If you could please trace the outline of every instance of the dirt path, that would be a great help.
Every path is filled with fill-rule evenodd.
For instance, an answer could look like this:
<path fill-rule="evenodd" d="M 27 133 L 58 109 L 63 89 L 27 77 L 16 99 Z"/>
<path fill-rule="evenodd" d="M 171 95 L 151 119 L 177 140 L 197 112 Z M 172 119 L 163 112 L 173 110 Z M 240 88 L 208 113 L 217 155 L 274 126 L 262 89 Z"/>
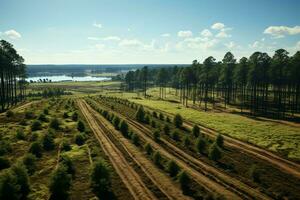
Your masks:
<path fill-rule="evenodd" d="M 119 150 L 109 139 L 103 131 L 98 125 L 97 121 L 89 111 L 86 105 L 82 100 L 78 100 L 77 102 L 80 109 L 87 121 L 90 127 L 94 133 L 97 139 L 101 145 L 104 151 L 107 155 L 116 171 L 133 196 L 137 200 L 148 200 L 157 199 L 153 194 L 144 184 L 139 176 L 125 159 L 122 154 Z"/>
<path fill-rule="evenodd" d="M 102 122 L 106 129 L 106 132 L 117 139 L 122 145 L 122 146 L 130 156 L 138 165 L 151 180 L 154 184 L 158 186 L 161 190 L 167 197 L 168 199 L 181 200 L 189 200 L 192 199 L 188 197 L 184 195 L 183 196 L 181 189 L 172 182 L 171 178 L 170 178 L 164 173 L 155 166 L 150 160 L 146 158 L 144 154 L 127 139 L 118 132 L 119 133 L 116 133 L 115 128 L 100 115 L 95 111 L 88 105 L 87 106 L 89 110 L 98 120 Z"/>
<path fill-rule="evenodd" d="M 17 107 L 15 107 L 11 108 L 11 111 L 16 112 L 20 111 L 25 109 L 31 105 L 37 102 L 38 101 L 30 101 L 32 102 L 28 102 L 17 105 Z M 0 113 L 0 117 L 2 115 L 4 115 L 7 113 L 5 111 L 4 113 Z"/>
<path fill-rule="evenodd" d="M 253 145 L 239 140 L 225 135 L 223 135 L 224 139 L 225 145 L 253 155 L 260 159 L 261 159 L 270 163 L 277 168 L 284 172 L 292 175 L 298 178 L 300 178 L 300 164 L 291 161 L 283 158 L 269 151 Z M 214 138 L 218 134 L 217 131 L 208 128 L 201 124 L 197 124 L 201 129 L 203 133 L 209 136 Z M 168 115 L 169 117 L 173 117 L 174 115 L 170 113 L 163 111 L 159 109 L 154 109 L 147 107 L 150 110 L 155 110 L 163 113 Z M 191 129 L 195 123 L 193 123 L 189 121 L 184 121 L 184 126 L 185 126 Z"/>

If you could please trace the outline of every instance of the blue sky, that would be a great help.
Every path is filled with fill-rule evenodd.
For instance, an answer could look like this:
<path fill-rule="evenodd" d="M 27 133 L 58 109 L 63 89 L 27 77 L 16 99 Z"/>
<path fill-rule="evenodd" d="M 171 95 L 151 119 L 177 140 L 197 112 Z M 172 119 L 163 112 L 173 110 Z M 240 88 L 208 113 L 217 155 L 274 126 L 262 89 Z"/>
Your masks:
<path fill-rule="evenodd" d="M 292 54 L 300 49 L 300 1 L 292 0 L 218 0 L 136 0 L 44 0 L 0 0 L 0 38 L 12 42 L 28 64 L 123 64 L 190 63 L 195 59 L 202 61 L 209 56 L 213 56 L 219 61 L 227 51 L 231 51 L 237 58 L 248 56 L 255 51 L 262 51 L 273 55 L 274 49 L 285 48 Z"/>

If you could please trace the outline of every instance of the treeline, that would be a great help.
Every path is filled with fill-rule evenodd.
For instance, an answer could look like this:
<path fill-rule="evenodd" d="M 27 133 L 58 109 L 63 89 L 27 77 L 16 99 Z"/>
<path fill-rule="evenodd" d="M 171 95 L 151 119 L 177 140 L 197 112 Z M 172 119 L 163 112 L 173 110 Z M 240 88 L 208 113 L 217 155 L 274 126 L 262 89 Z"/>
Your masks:
<path fill-rule="evenodd" d="M 0 111 L 4 111 L 6 109 L 20 101 L 24 100 L 26 92 L 26 83 L 25 79 L 26 75 L 26 65 L 24 64 L 24 60 L 17 52 L 14 48 L 13 45 L 6 41 L 2 40 L 0 42 L 0 105 L 1 103 Z"/>
<path fill-rule="evenodd" d="M 61 88 L 46 88 L 41 91 L 37 92 L 29 92 L 27 96 L 30 97 L 42 97 L 46 98 L 53 97 L 58 97 L 62 95 L 72 95 L 72 93 L 70 92 L 66 92 L 65 89 Z"/>
<path fill-rule="evenodd" d="M 189 67 L 179 67 L 175 66 L 170 68 L 149 69 L 148 67 L 128 72 L 125 77 L 126 89 L 130 91 L 138 90 L 142 90 L 146 98 L 146 92 L 148 87 L 153 86 L 158 86 L 160 91 L 160 98 L 164 99 L 166 95 L 166 88 L 170 87 L 175 89 L 175 93 L 183 104 L 188 106 L 188 100 L 191 100 L 193 104 L 199 104 L 200 107 L 204 102 L 204 109 L 208 110 L 208 103 L 212 103 L 212 108 L 216 108 L 217 104 L 223 103 L 225 107 L 229 105 L 239 106 L 242 112 L 246 109 L 250 111 L 252 115 L 267 115 L 280 118 L 286 117 L 287 112 L 293 116 L 300 111 L 300 51 L 296 52 L 291 58 L 285 49 L 278 49 L 271 58 L 267 53 L 258 52 L 254 52 L 249 58 L 243 57 L 237 62 L 234 56 L 231 52 L 227 52 L 222 60 L 217 62 L 215 58 L 211 56 L 205 59 L 203 63 L 199 63 L 196 59 Z"/>

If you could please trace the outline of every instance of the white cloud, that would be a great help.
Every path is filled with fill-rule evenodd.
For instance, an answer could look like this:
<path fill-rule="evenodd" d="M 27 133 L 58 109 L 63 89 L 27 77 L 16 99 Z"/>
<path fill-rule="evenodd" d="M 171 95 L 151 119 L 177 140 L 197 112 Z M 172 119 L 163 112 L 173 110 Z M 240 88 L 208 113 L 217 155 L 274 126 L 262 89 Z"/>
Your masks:
<path fill-rule="evenodd" d="M 139 46 L 143 46 L 143 43 L 140 41 L 136 39 L 123 39 L 119 44 L 119 46 L 131 46 L 135 47 Z"/>
<path fill-rule="evenodd" d="M 205 37 L 210 37 L 214 35 L 207 29 L 204 29 L 201 33 L 201 35 Z"/>
<path fill-rule="evenodd" d="M 168 33 L 163 33 L 165 34 L 161 34 L 161 37 L 170 37 L 170 34 Z"/>
<path fill-rule="evenodd" d="M 224 28 L 226 26 L 222 23 L 218 22 L 214 24 L 210 27 L 215 30 L 220 30 Z"/>
<path fill-rule="evenodd" d="M 231 37 L 231 35 L 226 33 L 224 30 L 220 31 L 216 36 L 218 38 L 227 38 Z"/>
<path fill-rule="evenodd" d="M 191 31 L 187 30 L 185 31 L 179 31 L 177 35 L 179 36 L 177 37 L 191 37 L 193 35 Z"/>
<path fill-rule="evenodd" d="M 98 28 L 102 28 L 102 24 L 95 22 L 94 21 L 93 26 Z"/>
<path fill-rule="evenodd" d="M 252 48 L 259 48 L 263 47 L 263 43 L 259 42 L 260 41 L 256 41 L 252 44 L 249 44 L 249 47 Z"/>
<path fill-rule="evenodd" d="M 109 37 L 102 38 L 102 40 L 107 41 L 119 41 L 122 39 L 120 37 L 116 36 L 107 36 Z"/>
<path fill-rule="evenodd" d="M 275 38 L 281 38 L 286 36 L 284 35 L 293 35 L 300 34 L 300 26 L 289 27 L 287 26 L 269 26 L 269 27 L 265 29 L 263 33 L 266 34 L 272 35 Z"/>
<path fill-rule="evenodd" d="M 234 48 L 238 46 L 234 43 L 236 42 L 231 41 L 228 43 L 223 44 L 229 49 L 233 49 Z"/>
<path fill-rule="evenodd" d="M 11 39 L 18 39 L 22 37 L 20 33 L 12 29 L 7 31 L 6 31 L 3 33 L 0 34 L 8 37 Z"/>
<path fill-rule="evenodd" d="M 96 49 L 101 50 L 102 50 L 106 47 L 105 46 L 104 44 L 97 44 L 95 45 Z"/>
<path fill-rule="evenodd" d="M 220 41 L 214 38 L 210 38 L 204 37 L 205 38 L 199 37 L 195 37 L 193 38 L 187 38 L 182 41 L 177 43 L 176 46 L 177 49 L 180 50 L 186 50 L 186 46 L 187 47 L 191 49 L 207 50 L 212 48 L 216 46 L 219 42 Z"/>
<path fill-rule="evenodd" d="M 96 41 L 101 40 L 99 38 L 95 37 L 89 37 L 86 39 L 91 40 L 95 40 Z"/>

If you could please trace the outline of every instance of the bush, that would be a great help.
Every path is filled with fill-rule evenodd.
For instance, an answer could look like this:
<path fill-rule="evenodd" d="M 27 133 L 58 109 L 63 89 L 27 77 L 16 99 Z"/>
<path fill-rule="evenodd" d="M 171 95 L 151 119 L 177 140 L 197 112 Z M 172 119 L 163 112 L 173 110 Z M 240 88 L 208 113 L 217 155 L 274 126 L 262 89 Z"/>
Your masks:
<path fill-rule="evenodd" d="M 71 175 L 67 173 L 67 170 L 65 166 L 61 165 L 59 165 L 59 166 L 53 173 L 51 177 L 51 179 L 49 189 L 51 193 L 50 199 L 52 200 L 61 199 L 68 199 L 69 194 L 69 190 L 71 186 Z"/>
<path fill-rule="evenodd" d="M 77 125 L 77 127 L 78 131 L 83 132 L 85 131 L 85 126 L 83 122 L 81 121 L 79 121 Z"/>
<path fill-rule="evenodd" d="M 181 171 L 178 176 L 179 183 L 182 190 L 185 195 L 188 192 L 190 183 L 190 178 L 186 172 L 185 171 Z"/>
<path fill-rule="evenodd" d="M 192 131 L 193 135 L 197 138 L 200 134 L 200 128 L 196 125 L 194 125 Z"/>
<path fill-rule="evenodd" d="M 64 155 L 60 157 L 60 164 L 61 164 L 66 167 L 67 173 L 72 175 L 74 177 L 76 170 L 75 172 L 75 167 L 71 159 L 71 158 L 66 155 Z"/>
<path fill-rule="evenodd" d="M 167 171 L 171 177 L 175 177 L 178 173 L 180 169 L 176 162 L 175 162 L 172 160 L 170 160 L 167 165 Z"/>
<path fill-rule="evenodd" d="M 58 119 L 57 118 L 53 118 L 50 123 L 49 126 L 54 129 L 57 130 L 59 129 L 60 124 Z"/>
<path fill-rule="evenodd" d="M 33 142 L 30 147 L 29 152 L 33 154 L 34 155 L 39 158 L 42 157 L 42 148 L 40 143 L 38 142 Z"/>
<path fill-rule="evenodd" d="M 9 109 L 6 113 L 6 117 L 10 118 L 14 116 L 14 112 L 10 110 Z"/>
<path fill-rule="evenodd" d="M 161 113 L 159 113 L 159 119 L 163 121 L 164 121 L 164 115 Z"/>
<path fill-rule="evenodd" d="M 189 147 L 191 144 L 191 142 L 188 136 L 185 136 L 183 142 L 185 147 Z"/>
<path fill-rule="evenodd" d="M 19 191 L 20 197 L 20 199 L 26 199 L 26 198 L 30 191 L 29 179 L 28 177 L 27 170 L 23 163 L 19 162 L 17 164 L 13 165 L 11 169 L 13 174 L 15 175 L 16 179 L 16 184 L 19 185 L 20 189 Z"/>
<path fill-rule="evenodd" d="M 157 130 L 153 133 L 153 137 L 155 142 L 159 142 L 160 140 L 160 134 L 158 130 Z"/>
<path fill-rule="evenodd" d="M 64 140 L 62 143 L 61 148 L 62 151 L 70 151 L 72 149 L 70 143 L 68 141 Z"/>
<path fill-rule="evenodd" d="M 215 141 L 218 146 L 222 148 L 223 148 L 224 143 L 224 139 L 222 135 L 220 134 L 218 134 Z"/>
<path fill-rule="evenodd" d="M 64 112 L 63 117 L 64 119 L 65 117 L 65 119 L 69 117 L 68 112 Z"/>
<path fill-rule="evenodd" d="M 166 135 L 169 135 L 170 131 L 170 129 L 168 125 L 167 124 L 165 125 L 164 126 L 163 130 Z"/>
<path fill-rule="evenodd" d="M 13 173 L 9 170 L 7 171 L 6 171 L 0 175 L 0 199 L 7 200 L 19 200 L 20 198 L 20 187 L 17 183 L 17 179 Z"/>
<path fill-rule="evenodd" d="M 253 164 L 250 168 L 249 171 L 250 178 L 255 182 L 258 183 L 260 183 L 260 171 L 257 167 L 257 166 Z"/>
<path fill-rule="evenodd" d="M 43 121 L 41 122 L 46 122 L 47 120 L 46 115 L 42 113 L 42 114 L 39 115 L 38 120 Z"/>
<path fill-rule="evenodd" d="M 75 112 L 72 114 L 72 119 L 73 121 L 77 121 L 78 119 L 78 114 L 79 113 Z"/>
<path fill-rule="evenodd" d="M 35 118 L 35 114 L 34 113 L 30 111 L 26 111 L 25 114 L 25 118 L 27 119 L 31 119 Z"/>
<path fill-rule="evenodd" d="M 32 175 L 35 171 L 37 166 L 36 165 L 36 156 L 30 153 L 26 154 L 23 158 L 23 163 L 25 166 L 29 174 Z"/>
<path fill-rule="evenodd" d="M 38 138 L 38 134 L 36 133 L 32 133 L 31 138 L 30 136 L 30 141 L 37 141 Z"/>
<path fill-rule="evenodd" d="M 219 147 L 216 143 L 214 143 L 210 146 L 209 153 L 209 158 L 214 161 L 218 161 L 220 158 L 221 160 L 222 154 Z"/>
<path fill-rule="evenodd" d="M 136 116 L 137 121 L 142 122 L 144 122 L 145 113 L 143 108 L 144 107 L 140 106 L 137 111 L 135 116 Z"/>
<path fill-rule="evenodd" d="M 126 121 L 122 120 L 121 124 L 120 125 L 120 130 L 123 135 L 123 136 L 128 137 L 128 125 Z"/>
<path fill-rule="evenodd" d="M 151 155 L 153 153 L 153 149 L 151 145 L 148 143 L 144 146 L 144 148 L 145 150 L 148 155 Z"/>
<path fill-rule="evenodd" d="M 138 146 L 140 142 L 139 136 L 137 134 L 133 133 L 131 136 L 132 141 L 134 145 Z"/>
<path fill-rule="evenodd" d="M 4 154 L 12 152 L 11 144 L 7 141 L 5 140 L 1 140 L 0 138 L 0 156 L 2 155 L 6 155 Z"/>
<path fill-rule="evenodd" d="M 172 134 L 172 139 L 176 141 L 179 141 L 180 137 L 179 139 L 179 133 L 176 131 L 175 130 Z"/>
<path fill-rule="evenodd" d="M 25 140 L 26 136 L 25 138 L 24 130 L 22 129 L 18 129 L 16 134 L 16 138 L 19 140 Z"/>
<path fill-rule="evenodd" d="M 36 120 L 32 123 L 31 128 L 32 131 L 40 130 L 42 127 L 42 123 L 41 125 L 40 121 Z"/>
<path fill-rule="evenodd" d="M 10 163 L 8 159 L 5 157 L 1 156 L 0 159 L 0 170 L 5 169 L 10 167 Z"/>
<path fill-rule="evenodd" d="M 77 134 L 75 136 L 75 143 L 80 146 L 84 144 L 85 142 L 85 136 L 81 133 Z"/>
<path fill-rule="evenodd" d="M 158 118 L 158 116 L 156 112 L 154 111 L 153 110 L 152 115 L 154 118 Z"/>
<path fill-rule="evenodd" d="M 196 141 L 196 149 L 199 153 L 203 154 L 206 148 L 206 142 L 203 138 L 199 137 L 198 137 Z"/>
<path fill-rule="evenodd" d="M 178 128 L 182 127 L 183 121 L 181 115 L 177 114 L 176 114 L 173 120 L 174 125 Z"/>
<path fill-rule="evenodd" d="M 156 126 L 156 122 L 153 120 L 151 120 L 151 125 L 154 129 Z"/>
<path fill-rule="evenodd" d="M 150 117 L 147 115 L 146 114 L 144 122 L 147 124 L 151 123 L 150 122 Z"/>
<path fill-rule="evenodd" d="M 117 116 L 116 115 L 113 119 L 112 124 L 114 125 L 115 129 L 119 130 L 120 120 L 121 119 Z"/>
<path fill-rule="evenodd" d="M 46 107 L 43 111 L 44 114 L 47 115 L 49 114 L 49 111 Z"/>
<path fill-rule="evenodd" d="M 169 117 L 167 115 L 166 120 L 166 122 L 170 123 L 171 121 Z"/>
<path fill-rule="evenodd" d="M 111 192 L 111 181 L 110 168 L 109 166 L 104 160 L 100 159 L 93 164 L 92 170 L 90 175 L 90 179 L 91 187 L 96 196 L 102 199 L 109 199 L 109 196 Z"/>
<path fill-rule="evenodd" d="M 44 150 L 49 151 L 49 150 L 53 150 L 55 147 L 54 139 L 53 138 L 52 134 L 48 133 L 44 135 L 43 140 L 43 146 Z"/>
<path fill-rule="evenodd" d="M 153 155 L 153 160 L 154 164 L 160 167 L 161 167 L 161 164 L 162 158 L 159 152 L 160 151 L 156 151 Z"/>

